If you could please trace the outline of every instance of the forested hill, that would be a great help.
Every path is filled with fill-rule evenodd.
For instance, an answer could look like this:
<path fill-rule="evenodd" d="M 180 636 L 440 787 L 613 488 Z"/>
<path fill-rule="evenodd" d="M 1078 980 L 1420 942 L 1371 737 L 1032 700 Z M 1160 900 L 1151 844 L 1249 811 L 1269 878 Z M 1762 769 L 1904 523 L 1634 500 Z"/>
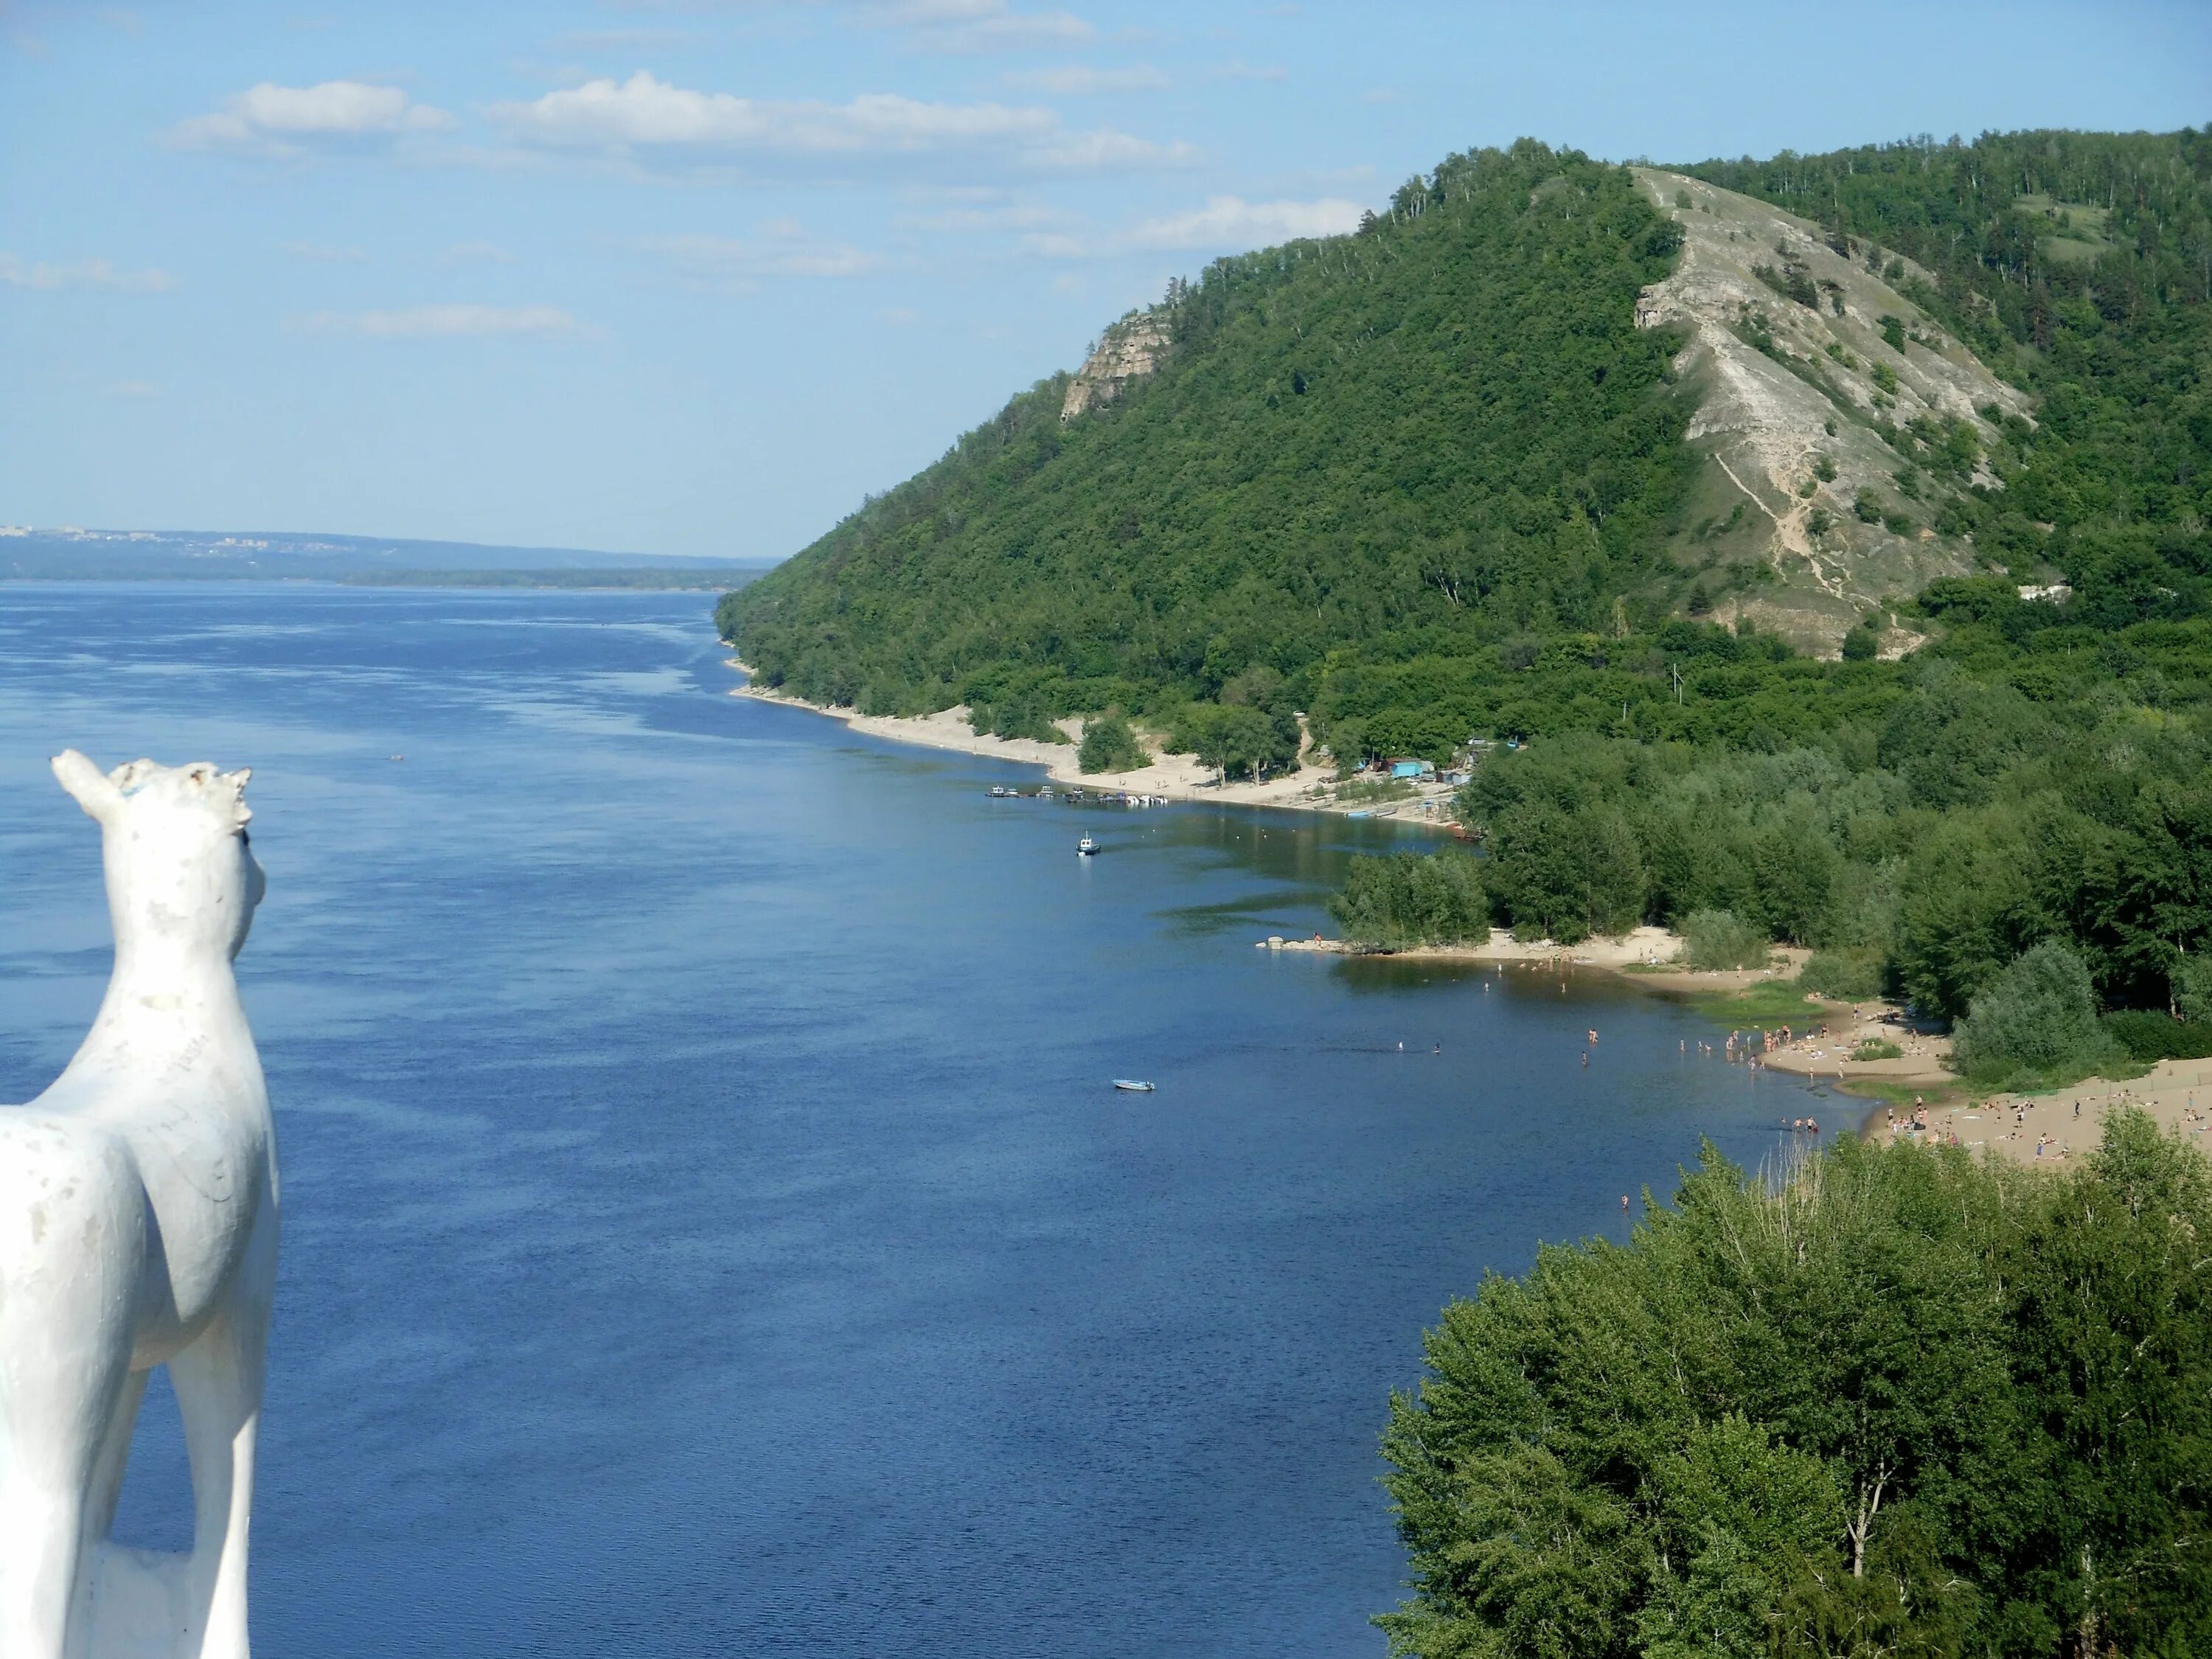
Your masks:
<path fill-rule="evenodd" d="M 1622 169 L 1528 143 L 1449 158 L 1361 233 L 1218 261 L 1150 314 L 1169 343 L 1155 374 L 1065 422 L 1067 377 L 1041 382 L 915 477 L 876 500 L 721 611 L 722 626 L 763 677 L 807 698 L 915 713 L 960 702 L 1042 702 L 1050 712 L 1154 704 L 1161 693 L 1207 699 L 1255 668 L 1296 679 L 1346 645 L 1463 653 L 1506 632 L 1595 629 L 1609 624 L 1613 599 L 1651 572 L 1660 530 L 1681 495 L 1692 459 L 1680 441 L 1688 413 L 1667 367 L 1679 337 L 1636 326 L 1638 294 L 1668 272 L 1682 233 Z"/>
<path fill-rule="evenodd" d="M 990 730 L 1046 736 L 1049 717 L 1121 708 L 1184 744 L 1231 703 L 1263 710 L 1279 737 L 1224 756 L 1229 769 L 1282 765 L 1297 747 L 1295 710 L 1340 763 L 1389 752 L 1446 758 L 1473 734 L 1731 741 L 1768 750 L 1887 720 L 1940 658 L 2051 703 L 2126 678 L 2125 701 L 2194 714 L 2212 558 L 2212 137 L 2028 133 L 1660 169 L 1614 167 L 1532 143 L 1454 156 L 1406 185 L 1356 234 L 1224 259 L 1115 326 L 1080 374 L 1046 380 L 717 612 L 721 629 L 766 680 L 814 701 L 908 714 L 965 702 Z"/>

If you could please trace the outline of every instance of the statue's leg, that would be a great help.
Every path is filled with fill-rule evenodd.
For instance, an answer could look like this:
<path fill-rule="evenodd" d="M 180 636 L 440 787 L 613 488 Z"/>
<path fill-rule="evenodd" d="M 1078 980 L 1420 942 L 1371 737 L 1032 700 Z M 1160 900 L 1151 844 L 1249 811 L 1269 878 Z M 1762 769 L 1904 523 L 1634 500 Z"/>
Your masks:
<path fill-rule="evenodd" d="M 106 1540 L 111 1533 L 128 1462 L 137 1420 L 150 1377 L 150 1370 L 131 1370 L 126 1376 L 97 1454 L 88 1491 L 85 1532 L 94 1540 Z"/>
<path fill-rule="evenodd" d="M 187 1645 L 183 1652 L 205 1659 L 246 1659 L 249 1652 L 246 1585 L 247 1549 L 258 1421 L 264 1377 L 268 1321 L 275 1267 L 275 1215 L 271 1209 L 259 1220 L 228 1304 L 199 1338 L 168 1362 L 190 1455 L 195 1504 L 195 1537 L 191 1576 L 194 1600 L 204 1613 L 198 1622 L 198 1645 Z"/>
<path fill-rule="evenodd" d="M 76 1659 L 86 1640 L 95 1471 L 128 1379 L 138 1282 L 145 1252 L 144 1194 L 118 1149 L 34 1125 L 0 1128 L 0 1652 L 14 1659 Z"/>

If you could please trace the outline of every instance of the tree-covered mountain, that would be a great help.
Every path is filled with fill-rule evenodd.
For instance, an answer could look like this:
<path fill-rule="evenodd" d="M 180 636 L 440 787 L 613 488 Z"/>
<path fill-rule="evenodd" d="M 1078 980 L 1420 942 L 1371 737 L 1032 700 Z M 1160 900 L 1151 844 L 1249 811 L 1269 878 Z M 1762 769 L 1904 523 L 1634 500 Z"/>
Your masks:
<path fill-rule="evenodd" d="M 1118 707 L 1194 732 L 1193 702 L 1300 709 L 1341 759 L 1388 750 L 1443 755 L 1473 732 L 1787 740 L 1874 715 L 1914 683 L 1893 660 L 1996 602 L 1959 595 L 2065 583 L 2061 605 L 2031 606 L 1997 630 L 2024 653 L 2035 635 L 2075 661 L 2086 638 L 2200 616 L 2212 574 L 2212 420 L 2203 382 L 2212 341 L 2212 140 L 2180 135 L 2024 134 L 1658 171 L 1614 167 L 1532 143 L 1449 157 L 1357 233 L 1222 260 L 1116 326 L 1083 374 L 1046 380 L 717 612 L 722 628 L 766 682 L 816 701 L 910 714 L 967 702 L 994 730 L 1039 732 L 1048 717 Z M 1757 635 L 1716 675 L 1711 628 Z"/>
<path fill-rule="evenodd" d="M 1507 631 L 1600 629 L 1650 568 L 1692 459 L 1680 441 L 1688 409 L 1671 382 L 1672 333 L 1637 328 L 1636 296 L 1669 270 L 1681 233 L 1622 169 L 1526 143 L 1449 158 L 1361 233 L 1218 261 L 1148 316 L 1169 343 L 1155 373 L 1067 421 L 1066 376 L 1032 387 L 929 469 L 866 506 L 720 614 L 723 625 L 764 678 L 809 698 L 896 713 L 1006 698 L 1007 681 L 1034 680 L 1050 712 L 1154 702 L 1161 693 L 1208 699 L 1255 667 L 1306 682 L 1329 652 L 1349 646 L 1464 652 Z"/>

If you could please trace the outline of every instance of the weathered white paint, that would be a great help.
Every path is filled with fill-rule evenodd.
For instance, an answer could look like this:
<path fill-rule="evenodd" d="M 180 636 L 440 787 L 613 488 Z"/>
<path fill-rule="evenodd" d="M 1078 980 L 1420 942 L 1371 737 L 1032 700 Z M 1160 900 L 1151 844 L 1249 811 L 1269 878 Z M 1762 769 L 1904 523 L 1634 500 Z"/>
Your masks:
<path fill-rule="evenodd" d="M 279 1232 L 276 1164 L 266 1088 L 231 967 L 264 886 L 246 837 L 245 773 L 133 762 L 106 775 L 73 750 L 52 763 L 62 785 L 100 825 L 116 950 L 112 981 L 88 1036 L 59 1079 L 28 1105 L 0 1109 L 0 1659 L 243 1659 L 247 1654 L 246 1551 L 254 1449 Z M 124 1549 L 107 1541 L 134 1424 L 151 1367 L 168 1365 L 189 1447 L 195 1504 L 194 1547 L 185 1555 Z"/>

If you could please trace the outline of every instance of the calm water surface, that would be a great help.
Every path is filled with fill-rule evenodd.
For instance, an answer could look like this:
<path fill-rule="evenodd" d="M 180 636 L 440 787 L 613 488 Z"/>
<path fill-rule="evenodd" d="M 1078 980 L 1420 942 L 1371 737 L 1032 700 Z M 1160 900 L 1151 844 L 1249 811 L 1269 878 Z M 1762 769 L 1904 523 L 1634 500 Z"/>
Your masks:
<path fill-rule="evenodd" d="M 104 986 L 109 948 L 95 832 L 45 769 L 54 749 L 254 766 L 255 845 L 270 887 L 240 969 L 281 1121 L 286 1231 L 253 1546 L 256 1650 L 265 1656 L 1379 1655 L 1368 1616 L 1397 1600 L 1401 1574 L 1375 1449 L 1389 1389 L 1417 1379 L 1419 1331 L 1487 1267 L 1525 1268 L 1538 1241 L 1623 1231 L 1620 1195 L 1670 1182 L 1704 1136 L 1755 1163 L 1804 1093 L 1694 1056 L 1702 1021 L 1620 988 L 1280 957 L 1253 939 L 1324 925 L 1318 902 L 1352 851 L 1392 844 L 1389 828 L 1198 806 L 1134 814 L 986 799 L 1023 769 L 873 743 L 818 717 L 734 699 L 700 598 L 207 586 L 0 586 L 0 1100 L 27 1098 L 67 1060 Z M 172 1401 L 158 1392 L 140 1435 L 118 1532 L 148 1546 L 185 1542 L 185 1474 Z M 1113 1095 L 1115 1075 L 1154 1079 L 1152 1097 Z"/>

